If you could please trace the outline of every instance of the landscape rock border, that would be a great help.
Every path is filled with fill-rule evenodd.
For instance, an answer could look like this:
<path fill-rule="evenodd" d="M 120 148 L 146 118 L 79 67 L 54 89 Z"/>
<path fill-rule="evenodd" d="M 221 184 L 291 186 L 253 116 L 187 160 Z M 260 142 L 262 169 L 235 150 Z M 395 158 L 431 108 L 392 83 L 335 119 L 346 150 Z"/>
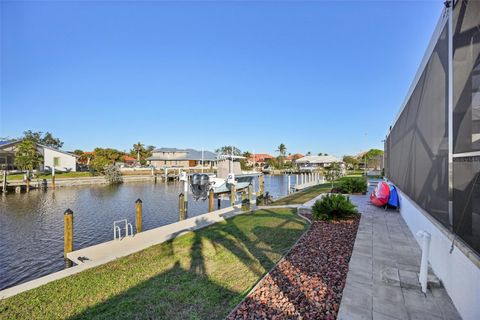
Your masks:
<path fill-rule="evenodd" d="M 313 221 L 310 227 L 270 272 L 265 275 L 250 292 L 240 304 L 226 317 L 230 320 L 238 319 L 336 319 L 339 308 L 348 271 L 348 265 L 352 253 L 360 218 L 359 216 L 351 219 L 338 221 Z M 299 215 L 311 221 L 309 214 Z"/>

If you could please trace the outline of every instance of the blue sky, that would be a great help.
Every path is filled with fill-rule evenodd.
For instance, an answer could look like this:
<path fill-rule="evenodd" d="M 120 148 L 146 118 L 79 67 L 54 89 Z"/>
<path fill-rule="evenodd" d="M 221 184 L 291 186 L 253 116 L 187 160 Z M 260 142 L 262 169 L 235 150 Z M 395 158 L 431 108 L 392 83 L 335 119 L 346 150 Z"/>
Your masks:
<path fill-rule="evenodd" d="M 258 153 L 273 153 L 280 143 L 286 144 L 289 153 L 324 152 L 335 155 L 352 154 L 371 147 L 382 147 L 381 141 L 399 109 L 425 51 L 443 7 L 443 1 L 253 2 L 131 2 L 125 1 L 39 2 L 1 1 L 0 136 L 17 137 L 26 129 L 51 132 L 65 141 L 64 150 L 90 150 L 97 146 L 128 149 L 138 140 L 148 145 L 213 149 L 229 144 Z"/>

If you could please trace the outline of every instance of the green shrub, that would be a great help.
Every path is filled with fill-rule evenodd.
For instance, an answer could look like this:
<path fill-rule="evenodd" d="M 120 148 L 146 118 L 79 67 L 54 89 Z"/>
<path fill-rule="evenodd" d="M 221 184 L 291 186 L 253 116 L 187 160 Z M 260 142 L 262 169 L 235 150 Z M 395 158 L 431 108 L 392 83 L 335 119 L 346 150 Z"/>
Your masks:
<path fill-rule="evenodd" d="M 357 193 L 366 193 L 368 188 L 366 179 L 362 177 L 357 177 L 359 178 L 346 178 L 341 181 L 336 190 L 340 193 L 348 194 Z"/>
<path fill-rule="evenodd" d="M 322 220 L 339 219 L 351 217 L 353 215 L 357 214 L 356 206 L 352 204 L 349 198 L 343 195 L 339 194 L 327 194 L 320 199 L 315 202 L 312 208 L 313 217 L 317 220 Z"/>
<path fill-rule="evenodd" d="M 110 184 L 118 184 L 123 182 L 123 178 L 119 169 L 114 165 L 110 165 L 105 168 L 105 178 L 108 182 Z"/>

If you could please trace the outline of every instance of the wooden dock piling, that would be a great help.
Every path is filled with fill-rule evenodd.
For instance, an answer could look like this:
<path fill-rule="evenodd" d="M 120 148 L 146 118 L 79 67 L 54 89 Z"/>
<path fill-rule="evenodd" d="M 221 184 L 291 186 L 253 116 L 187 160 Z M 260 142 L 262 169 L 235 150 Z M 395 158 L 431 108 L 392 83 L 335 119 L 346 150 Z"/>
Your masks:
<path fill-rule="evenodd" d="M 5 170 L 3 171 L 2 182 L 2 191 L 5 195 L 7 192 L 7 170 Z"/>
<path fill-rule="evenodd" d="M 184 201 L 184 210 L 185 218 L 188 214 L 188 183 L 189 183 L 188 179 L 188 175 L 186 175 L 186 180 L 183 180 Z M 179 178 L 180 180 L 181 173 L 179 169 Z"/>
<path fill-rule="evenodd" d="M 185 219 L 185 207 L 184 194 L 182 193 L 180 193 L 179 198 L 179 219 L 180 221 Z"/>
<path fill-rule="evenodd" d="M 30 182 L 29 171 L 27 171 L 26 179 L 25 183 L 26 181 L 26 192 L 28 193 L 30 190 Z"/>
<path fill-rule="evenodd" d="M 210 189 L 209 192 L 209 207 L 208 211 L 210 212 L 214 211 L 214 193 L 213 189 Z"/>
<path fill-rule="evenodd" d="M 290 174 L 287 176 L 288 181 L 287 182 L 287 195 L 290 194 L 291 190 L 291 187 Z"/>
<path fill-rule="evenodd" d="M 236 190 L 235 185 L 232 184 L 230 188 L 230 205 L 233 206 L 235 205 L 236 199 Z"/>
<path fill-rule="evenodd" d="M 64 213 L 64 257 L 66 258 L 68 253 L 73 251 L 73 212 L 71 209 L 67 209 Z"/>
<path fill-rule="evenodd" d="M 265 177 L 263 174 L 259 176 L 259 191 L 258 196 L 264 197 L 263 196 L 265 192 Z"/>
<path fill-rule="evenodd" d="M 55 168 L 53 165 L 52 170 L 52 188 L 55 189 Z"/>
<path fill-rule="evenodd" d="M 248 198 L 246 190 L 244 190 L 242 191 L 242 195 L 241 210 L 245 212 L 250 210 L 250 202 Z"/>
<path fill-rule="evenodd" d="M 137 199 L 135 203 L 136 213 L 136 233 L 138 233 L 142 232 L 142 216 L 143 206 L 142 201 L 141 199 Z"/>

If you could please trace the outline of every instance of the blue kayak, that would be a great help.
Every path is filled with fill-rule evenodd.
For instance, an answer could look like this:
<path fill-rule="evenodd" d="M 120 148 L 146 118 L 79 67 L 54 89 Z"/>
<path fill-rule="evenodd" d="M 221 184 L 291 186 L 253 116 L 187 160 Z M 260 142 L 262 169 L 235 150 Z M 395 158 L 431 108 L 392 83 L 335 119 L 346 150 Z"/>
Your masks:
<path fill-rule="evenodd" d="M 397 208 L 399 207 L 399 200 L 397 191 L 394 185 L 390 184 L 389 185 L 390 193 L 389 198 L 387 204 L 389 206 Z"/>

